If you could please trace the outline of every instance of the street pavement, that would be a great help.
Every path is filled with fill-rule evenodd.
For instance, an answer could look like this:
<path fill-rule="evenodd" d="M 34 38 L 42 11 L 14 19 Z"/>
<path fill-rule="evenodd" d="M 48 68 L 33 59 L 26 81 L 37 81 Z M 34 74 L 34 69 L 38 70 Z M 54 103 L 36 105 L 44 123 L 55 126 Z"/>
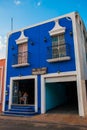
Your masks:
<path fill-rule="evenodd" d="M 83 118 L 78 116 L 79 115 L 75 115 L 59 114 L 41 114 L 43 115 L 38 115 L 30 117 L 22 117 L 8 116 L 4 116 L 0 115 L 0 130 L 87 130 L 87 117 Z"/>
<path fill-rule="evenodd" d="M 87 130 L 87 127 L 85 126 L 76 125 L 74 126 L 75 125 L 71 125 L 59 123 L 43 122 L 31 121 L 16 120 L 11 120 L 7 119 L 9 120 L 3 119 L 1 120 L 0 118 L 0 130 Z"/>

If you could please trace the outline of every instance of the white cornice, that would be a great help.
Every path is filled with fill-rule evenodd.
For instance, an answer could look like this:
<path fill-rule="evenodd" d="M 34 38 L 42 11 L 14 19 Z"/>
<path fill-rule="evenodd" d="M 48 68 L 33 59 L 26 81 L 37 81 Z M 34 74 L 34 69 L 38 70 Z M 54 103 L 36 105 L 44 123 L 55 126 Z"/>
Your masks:
<path fill-rule="evenodd" d="M 57 20 L 55 20 L 55 24 L 54 28 L 50 31 L 49 32 L 51 36 L 56 35 L 63 33 L 65 33 L 65 30 L 66 28 L 59 25 L 59 21 Z"/>
<path fill-rule="evenodd" d="M 21 33 L 20 37 L 16 40 L 16 44 L 21 44 L 27 42 L 28 42 L 28 37 L 25 36 L 23 31 L 21 31 Z"/>
<path fill-rule="evenodd" d="M 66 17 L 71 17 L 69 18 L 73 19 L 73 15 L 77 14 L 77 12 L 72 12 L 67 14 L 66 14 L 53 18 L 39 23 L 29 26 L 22 28 L 21 29 L 12 31 L 8 33 L 10 35 L 14 33 L 28 29 L 34 27 L 44 24 L 50 22 L 60 19 Z"/>

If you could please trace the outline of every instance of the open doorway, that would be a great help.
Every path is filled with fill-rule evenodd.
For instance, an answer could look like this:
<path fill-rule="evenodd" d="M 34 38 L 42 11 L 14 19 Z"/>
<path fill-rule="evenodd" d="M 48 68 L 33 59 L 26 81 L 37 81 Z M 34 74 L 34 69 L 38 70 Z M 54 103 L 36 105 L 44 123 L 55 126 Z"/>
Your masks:
<path fill-rule="evenodd" d="M 30 105 L 34 105 L 35 103 L 35 83 L 34 79 L 26 79 L 22 80 L 17 80 L 13 81 L 13 85 L 12 100 L 12 104 L 21 104 L 24 105 L 22 104 Z M 23 98 L 25 93 L 27 93 L 26 99 L 26 103 L 25 101 L 25 98 Z M 20 99 L 24 99 L 22 100 L 20 102 Z"/>
<path fill-rule="evenodd" d="M 73 114 L 78 114 L 78 103 L 77 92 L 77 88 L 76 81 L 71 81 L 73 82 L 66 82 L 46 83 L 46 112 L 49 113 L 58 113 Z"/>

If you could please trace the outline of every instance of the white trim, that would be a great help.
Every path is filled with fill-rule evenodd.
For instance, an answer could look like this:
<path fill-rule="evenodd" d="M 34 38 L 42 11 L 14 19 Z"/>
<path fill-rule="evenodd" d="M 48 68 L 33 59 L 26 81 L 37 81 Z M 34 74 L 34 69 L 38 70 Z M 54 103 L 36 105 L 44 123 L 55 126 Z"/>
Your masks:
<path fill-rule="evenodd" d="M 78 42 L 78 37 L 77 32 L 78 34 L 76 27 L 77 29 L 76 24 L 75 16 L 74 14 L 72 22 L 73 28 L 73 32 L 74 36 L 73 34 L 74 42 L 74 47 L 75 53 L 75 57 L 76 61 L 75 59 L 77 73 L 77 89 L 78 97 L 78 101 L 81 101 L 79 102 L 78 103 L 79 114 L 84 116 L 84 111 L 82 98 L 81 89 L 81 72 L 80 68 L 81 70 L 80 66 L 80 62 L 79 57 L 80 59 L 79 54 L 79 49 L 78 45 L 79 47 Z"/>
<path fill-rule="evenodd" d="M 0 88 L 0 104 L 2 101 L 1 102 L 2 98 L 2 87 L 3 75 L 3 66 L 0 66 L 1 71 L 1 75 L 0 79 L 1 83 Z"/>
<path fill-rule="evenodd" d="M 86 93 L 85 88 L 86 90 L 85 82 L 84 84 L 85 80 L 86 79 L 82 80 L 82 72 L 81 68 L 82 70 L 80 60 L 81 60 L 80 53 L 81 53 L 79 47 L 80 49 L 79 39 L 77 27 L 78 26 L 76 20 L 76 15 L 78 15 L 79 18 L 78 12 L 77 14 L 74 14 L 72 15 L 72 19 L 73 33 L 74 43 L 75 57 L 76 68 L 77 74 L 77 87 L 78 99 L 78 103 L 79 115 L 81 116 L 85 116 L 87 113 L 86 109 L 87 107 Z"/>
<path fill-rule="evenodd" d="M 57 73 L 53 73 L 42 75 L 42 77 L 47 77 L 45 78 L 49 77 L 47 78 L 54 77 L 59 77 L 68 76 L 77 75 L 77 72 L 75 71 L 72 71 L 68 72 L 63 72 Z"/>
<path fill-rule="evenodd" d="M 65 17 L 69 17 L 72 18 L 73 14 L 76 14 L 78 12 L 71 12 L 73 13 L 64 14 L 66 15 L 59 16 L 55 18 L 49 19 L 51 20 L 47 20 L 43 22 L 42 22 L 29 26 L 26 27 L 19 30 L 17 30 L 9 32 L 9 36 L 10 35 L 13 33 L 25 30 L 26 29 L 38 26 L 43 24 L 57 20 Z"/>
<path fill-rule="evenodd" d="M 47 59 L 47 62 L 58 62 L 63 61 L 70 60 L 70 57 L 68 56 L 63 57 L 55 58 L 51 59 Z"/>
<path fill-rule="evenodd" d="M 59 25 L 59 20 L 55 20 L 55 25 L 53 29 L 49 31 L 51 37 L 52 36 L 57 35 L 63 33 L 65 33 L 65 30 L 66 28 Z"/>
<path fill-rule="evenodd" d="M 13 81 L 11 77 L 10 81 L 9 92 L 9 107 L 7 108 L 11 109 L 12 99 L 12 91 Z"/>
<path fill-rule="evenodd" d="M 3 98 L 3 102 L 2 111 L 4 112 L 5 111 L 5 107 L 6 103 L 5 105 L 6 95 L 5 96 L 6 89 L 6 85 L 7 73 L 7 67 L 8 55 L 8 40 L 7 42 L 6 45 L 7 43 L 6 48 L 6 57 L 5 68 L 4 81 L 4 87 Z M 7 38 L 9 41 L 9 35 L 8 33 Z"/>
<path fill-rule="evenodd" d="M 41 114 L 43 114 L 47 111 L 45 109 L 46 105 L 45 96 L 46 98 L 45 89 L 45 77 L 43 76 L 41 76 Z"/>
<path fill-rule="evenodd" d="M 9 99 L 9 110 L 11 108 L 12 102 L 12 91 L 13 85 L 13 81 L 18 80 L 30 79 L 34 79 L 35 81 L 35 112 L 39 111 L 38 110 L 38 99 L 37 94 L 38 96 L 37 91 L 38 93 L 37 86 L 37 76 L 33 75 L 35 76 L 27 76 L 15 77 L 11 77 L 10 80 L 10 86 L 9 90 L 10 88 Z"/>
<path fill-rule="evenodd" d="M 35 76 L 35 112 L 38 112 L 38 87 L 37 76 Z"/>
<path fill-rule="evenodd" d="M 27 63 L 23 63 L 21 64 L 17 64 L 11 66 L 13 67 L 18 67 L 29 66 L 31 64 Z"/>
<path fill-rule="evenodd" d="M 28 37 L 25 37 L 24 32 L 22 29 L 20 37 L 16 40 L 16 44 L 21 44 L 29 42 L 28 41 Z"/>
<path fill-rule="evenodd" d="M 65 82 L 72 81 L 76 81 L 77 80 L 77 76 L 75 75 L 70 75 L 72 76 L 68 75 L 66 76 L 61 76 L 63 77 L 59 76 L 61 77 L 57 76 L 59 77 L 54 77 L 46 78 L 45 81 L 47 83 L 59 82 L 63 82 L 67 81 Z"/>
<path fill-rule="evenodd" d="M 71 81 L 72 78 L 72 81 L 76 81 L 77 77 L 75 76 L 77 76 L 76 71 L 71 71 L 73 72 L 68 72 L 58 73 L 50 74 L 46 74 L 41 76 L 41 112 L 42 114 L 46 112 L 46 103 L 45 96 L 46 98 L 45 93 L 45 84 L 49 78 L 51 82 L 51 80 L 54 82 L 61 82 L 61 81 L 63 82 L 67 82 L 66 78 L 67 79 L 69 80 L 67 81 Z M 64 79 L 64 77 L 65 77 L 65 78 Z M 73 79 L 73 77 L 74 77 L 74 78 Z M 53 78 L 53 79 L 52 80 L 52 78 Z M 54 81 L 54 79 L 55 79 L 55 80 Z"/>

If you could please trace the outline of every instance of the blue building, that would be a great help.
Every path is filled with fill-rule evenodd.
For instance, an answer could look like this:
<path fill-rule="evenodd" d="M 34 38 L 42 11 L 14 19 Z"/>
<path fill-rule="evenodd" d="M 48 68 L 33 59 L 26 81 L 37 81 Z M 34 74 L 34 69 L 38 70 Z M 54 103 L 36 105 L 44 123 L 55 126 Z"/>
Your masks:
<path fill-rule="evenodd" d="M 69 106 L 69 110 L 68 108 L 67 111 L 75 109 L 80 116 L 85 116 L 87 112 L 86 86 L 87 74 L 87 67 L 86 62 L 87 58 L 86 51 L 87 47 L 86 46 L 87 39 L 86 30 L 82 20 L 77 12 L 72 12 L 72 13 L 61 16 L 41 23 L 28 27 L 9 33 L 8 37 L 7 54 L 6 76 L 5 85 L 4 97 L 3 108 L 3 112 L 6 114 L 33 115 L 37 113 L 41 114 L 46 112 L 56 107 L 59 108 L 61 105 L 63 110 L 65 109 L 65 106 Z M 26 92 L 28 95 L 23 98 L 23 92 Z"/>

